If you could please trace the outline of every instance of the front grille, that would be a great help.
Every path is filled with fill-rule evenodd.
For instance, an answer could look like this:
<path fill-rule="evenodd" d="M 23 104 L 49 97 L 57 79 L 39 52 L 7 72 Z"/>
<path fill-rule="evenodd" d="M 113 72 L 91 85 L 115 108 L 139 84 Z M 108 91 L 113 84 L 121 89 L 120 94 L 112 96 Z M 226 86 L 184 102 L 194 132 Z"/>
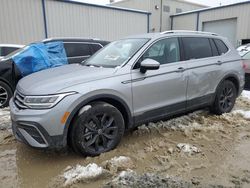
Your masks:
<path fill-rule="evenodd" d="M 14 96 L 14 102 L 17 107 L 17 108 L 22 109 L 27 109 L 28 108 L 24 103 L 25 96 L 21 94 L 17 91 Z"/>
<path fill-rule="evenodd" d="M 35 127 L 23 125 L 21 124 L 19 124 L 18 127 L 23 129 L 32 137 L 39 143 L 41 144 L 45 144 L 45 142 L 41 135 Z"/>

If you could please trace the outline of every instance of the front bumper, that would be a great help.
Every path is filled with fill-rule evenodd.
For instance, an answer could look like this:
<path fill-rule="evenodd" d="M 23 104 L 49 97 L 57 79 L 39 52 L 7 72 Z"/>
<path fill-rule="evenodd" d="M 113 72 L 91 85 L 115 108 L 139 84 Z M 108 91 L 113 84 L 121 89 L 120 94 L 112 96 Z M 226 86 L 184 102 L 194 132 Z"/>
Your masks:
<path fill-rule="evenodd" d="M 63 135 L 55 136 L 50 136 L 47 132 L 42 126 L 35 122 L 15 122 L 14 120 L 10 120 L 12 121 L 12 130 L 14 135 L 17 140 L 22 142 L 30 146 L 37 148 L 59 149 L 66 147 L 66 144 L 63 143 Z"/>
<path fill-rule="evenodd" d="M 61 119 L 66 111 L 71 113 L 73 109 L 70 109 L 70 106 L 77 96 L 72 95 L 67 97 L 60 102 L 54 107 L 50 109 L 37 110 L 31 109 L 19 109 L 11 98 L 10 102 L 10 110 L 13 134 L 14 134 L 16 139 L 30 146 L 37 148 L 57 149 L 61 149 L 67 146 L 67 128 L 64 123 L 61 122 Z"/>

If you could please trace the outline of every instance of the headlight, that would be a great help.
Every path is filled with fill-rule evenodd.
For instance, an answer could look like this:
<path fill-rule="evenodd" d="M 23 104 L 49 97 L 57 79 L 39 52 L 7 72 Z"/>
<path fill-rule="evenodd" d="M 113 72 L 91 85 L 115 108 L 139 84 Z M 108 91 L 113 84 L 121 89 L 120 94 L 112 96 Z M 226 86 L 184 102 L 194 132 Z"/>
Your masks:
<path fill-rule="evenodd" d="M 67 96 L 72 95 L 78 93 L 76 92 L 68 92 L 66 93 L 57 94 L 53 95 L 39 96 L 25 96 L 24 100 L 24 104 L 30 108 L 35 109 L 46 109 L 54 107 L 57 104 L 64 98 Z"/>

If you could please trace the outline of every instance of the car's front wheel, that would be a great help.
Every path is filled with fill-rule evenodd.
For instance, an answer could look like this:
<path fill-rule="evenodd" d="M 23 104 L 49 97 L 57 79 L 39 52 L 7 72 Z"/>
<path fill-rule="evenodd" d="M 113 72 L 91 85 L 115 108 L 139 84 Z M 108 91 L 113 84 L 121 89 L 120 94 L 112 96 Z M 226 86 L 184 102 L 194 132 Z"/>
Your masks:
<path fill-rule="evenodd" d="M 118 109 L 111 105 L 107 103 L 101 102 L 97 102 L 86 106 L 81 109 L 77 117 L 74 122 L 71 126 L 72 126 L 70 134 L 70 139 L 71 145 L 75 151 L 84 155 L 91 156 L 95 156 L 113 149 L 118 145 L 124 133 L 125 126 L 123 117 L 121 113 Z"/>
<path fill-rule="evenodd" d="M 5 83 L 1 81 L 0 82 L 0 108 L 3 108 L 8 106 L 9 105 L 9 101 L 10 99 L 13 95 L 13 93 L 10 87 Z"/>
<path fill-rule="evenodd" d="M 224 80 L 219 86 L 217 90 L 214 103 L 212 107 L 211 108 L 211 112 L 212 112 L 218 115 L 222 115 L 221 114 L 230 112 L 233 108 L 236 100 L 237 95 L 237 91 L 235 85 L 232 81 L 228 80 Z"/>

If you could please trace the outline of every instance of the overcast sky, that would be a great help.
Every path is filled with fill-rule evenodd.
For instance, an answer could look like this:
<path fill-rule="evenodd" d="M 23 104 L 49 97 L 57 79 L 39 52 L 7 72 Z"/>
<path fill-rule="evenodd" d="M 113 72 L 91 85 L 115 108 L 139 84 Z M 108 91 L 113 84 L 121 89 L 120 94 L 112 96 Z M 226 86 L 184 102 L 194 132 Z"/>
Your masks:
<path fill-rule="evenodd" d="M 196 2 L 194 3 L 204 4 L 210 6 L 219 6 L 221 2 L 221 5 L 229 4 L 245 1 L 249 1 L 247 0 L 185 0 L 187 1 Z M 76 0 L 79 1 L 90 3 L 100 4 L 104 5 L 109 3 L 109 0 Z"/>

